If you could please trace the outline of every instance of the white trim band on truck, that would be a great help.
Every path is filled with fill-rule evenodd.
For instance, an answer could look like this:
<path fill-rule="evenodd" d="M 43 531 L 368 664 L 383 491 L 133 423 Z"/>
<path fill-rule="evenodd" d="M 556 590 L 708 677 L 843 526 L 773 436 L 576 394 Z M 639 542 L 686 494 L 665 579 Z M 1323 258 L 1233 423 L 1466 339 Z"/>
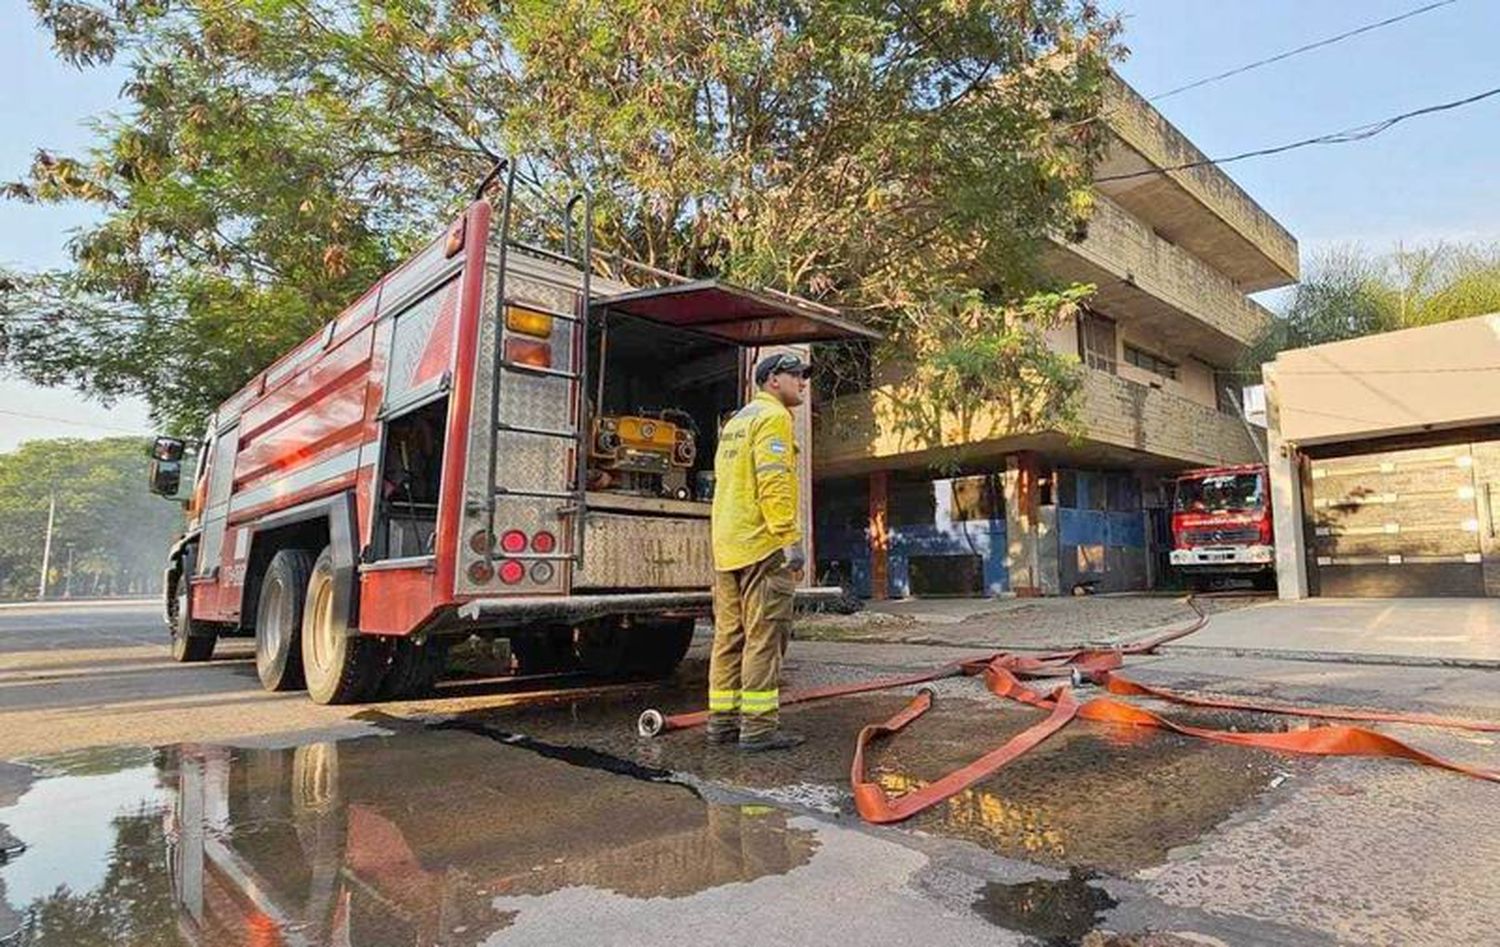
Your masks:
<path fill-rule="evenodd" d="M 1173 549 L 1170 553 L 1170 563 L 1174 566 L 1260 565 L 1270 565 L 1274 560 L 1274 547 L 1267 545 L 1198 547 L 1184 550 Z"/>

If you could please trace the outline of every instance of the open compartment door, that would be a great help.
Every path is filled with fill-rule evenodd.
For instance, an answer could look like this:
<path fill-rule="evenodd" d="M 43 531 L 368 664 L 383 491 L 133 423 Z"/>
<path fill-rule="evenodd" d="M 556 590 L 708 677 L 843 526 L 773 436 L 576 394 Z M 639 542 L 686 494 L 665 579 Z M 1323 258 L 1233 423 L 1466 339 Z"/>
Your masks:
<path fill-rule="evenodd" d="M 842 317 L 836 310 L 800 298 L 771 291 L 756 291 L 710 279 L 624 293 L 595 301 L 594 311 L 606 310 L 710 336 L 735 345 L 751 347 L 830 341 L 859 338 L 879 339 L 879 333 Z"/>

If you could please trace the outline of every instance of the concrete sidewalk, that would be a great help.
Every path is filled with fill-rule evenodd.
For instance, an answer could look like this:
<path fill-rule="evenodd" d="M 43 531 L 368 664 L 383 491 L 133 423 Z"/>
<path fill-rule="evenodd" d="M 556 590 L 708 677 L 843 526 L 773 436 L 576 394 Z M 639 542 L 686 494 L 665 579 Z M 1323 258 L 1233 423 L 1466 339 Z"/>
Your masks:
<path fill-rule="evenodd" d="M 805 639 L 939 645 L 995 650 L 1056 650 L 1095 644 L 1107 645 L 1135 640 L 1150 630 L 1183 625 L 1196 617 L 1179 595 L 1123 594 L 1052 598 L 966 599 L 917 599 L 869 604 L 868 610 L 852 615 L 809 614 L 798 618 L 795 637 Z M 1252 605 L 1256 598 L 1202 598 L 1201 607 L 1215 615 Z"/>
<path fill-rule="evenodd" d="M 1340 660 L 1364 663 L 1500 668 L 1500 599 L 1312 599 L 1294 602 L 1273 601 L 1214 616 L 1207 626 L 1187 639 L 1162 648 L 1164 653 L 1212 653 L 1308 660 Z"/>

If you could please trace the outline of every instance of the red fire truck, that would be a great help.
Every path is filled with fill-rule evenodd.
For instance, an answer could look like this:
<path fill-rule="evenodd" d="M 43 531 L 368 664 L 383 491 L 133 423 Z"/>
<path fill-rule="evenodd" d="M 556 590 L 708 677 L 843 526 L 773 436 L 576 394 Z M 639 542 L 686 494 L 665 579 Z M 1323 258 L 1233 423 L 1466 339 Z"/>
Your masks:
<path fill-rule="evenodd" d="M 479 198 L 430 245 L 380 281 L 323 329 L 261 372 L 213 413 L 188 478 L 183 440 L 159 437 L 152 452 L 151 489 L 166 496 L 187 495 L 188 529 L 167 555 L 165 604 L 175 660 L 206 661 L 220 636 L 253 636 L 259 677 L 268 690 L 305 689 L 320 704 L 416 693 L 430 686 L 442 668 L 447 642 L 474 634 L 508 637 L 522 670 L 660 674 L 677 666 L 709 601 L 711 469 L 719 424 L 747 396 L 749 366 L 775 348 L 873 335 L 818 303 L 714 280 L 690 281 L 643 265 L 614 261 L 609 277 L 591 246 L 584 194 L 568 202 L 562 248 L 545 248 L 511 238 L 513 172 L 498 168 L 481 188 L 500 182 L 494 203 Z"/>
<path fill-rule="evenodd" d="M 1251 578 L 1256 585 L 1267 585 L 1274 581 L 1274 551 L 1267 468 L 1261 463 L 1186 471 L 1175 480 L 1175 497 L 1171 525 L 1173 541 L 1170 561 L 1194 587 L 1204 587 L 1235 576 Z"/>

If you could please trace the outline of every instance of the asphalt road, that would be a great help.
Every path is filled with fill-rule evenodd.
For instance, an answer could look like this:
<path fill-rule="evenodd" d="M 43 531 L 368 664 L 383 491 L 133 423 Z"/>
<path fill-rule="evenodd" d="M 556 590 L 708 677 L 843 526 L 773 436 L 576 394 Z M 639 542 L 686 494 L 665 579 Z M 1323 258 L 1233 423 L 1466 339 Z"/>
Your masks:
<path fill-rule="evenodd" d="M 704 685 L 703 642 L 670 682 L 570 689 L 566 680 L 455 682 L 432 700 L 335 709 L 259 690 L 247 642 L 224 642 L 212 663 L 172 665 L 156 606 L 67 604 L 0 610 L 0 760 L 0 834 L 28 847 L 0 864 L 0 936 L 21 929 L 20 943 L 221 944 L 273 928 L 290 945 L 665 944 L 1154 944 L 1489 943 L 1500 894 L 1500 834 L 1491 826 L 1500 786 L 1392 761 L 1290 758 L 1163 734 L 1076 723 L 1000 774 L 899 828 L 869 828 L 852 815 L 846 784 L 854 732 L 902 705 L 900 694 L 871 695 L 788 710 L 785 723 L 810 737 L 796 752 L 757 758 L 705 747 L 693 731 L 643 742 L 631 728 L 641 707 L 695 708 Z M 1286 699 L 1415 707 L 1500 718 L 1496 672 L 1183 655 L 1143 659 L 1131 668 L 1139 679 Z M 934 778 L 997 744 L 1035 717 L 982 695 L 974 681 L 944 681 L 936 711 L 875 755 L 870 768 L 890 792 Z M 796 641 L 787 674 L 793 687 L 939 664 L 972 648 Z M 1389 731 L 1438 754 L 1500 767 L 1492 736 L 1393 726 Z M 1250 729 L 1278 725 L 1256 715 L 1196 714 L 1194 723 Z"/>

